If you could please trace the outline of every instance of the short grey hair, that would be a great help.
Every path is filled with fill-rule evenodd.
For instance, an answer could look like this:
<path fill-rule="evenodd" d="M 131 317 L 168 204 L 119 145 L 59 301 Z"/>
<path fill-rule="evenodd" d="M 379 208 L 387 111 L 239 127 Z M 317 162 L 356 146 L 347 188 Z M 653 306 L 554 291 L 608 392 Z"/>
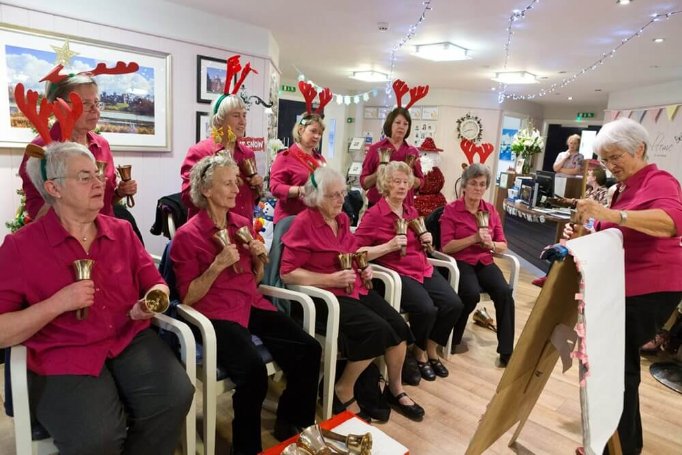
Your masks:
<path fill-rule="evenodd" d="M 45 148 L 45 173 L 48 180 L 56 180 L 65 176 L 69 159 L 76 156 L 87 156 L 94 164 L 95 158 L 85 145 L 73 142 L 54 142 L 49 144 Z M 38 158 L 32 157 L 27 160 L 26 170 L 31 181 L 42 197 L 48 205 L 52 205 L 55 200 L 45 189 L 45 184 L 46 180 L 43 175 L 41 169 L 41 164 L 42 160 Z"/>
<path fill-rule="evenodd" d="M 593 151 L 600 156 L 602 151 L 622 150 L 634 156 L 640 145 L 644 144 L 644 150 L 643 159 L 646 161 L 650 141 L 648 132 L 640 123 L 628 118 L 621 118 L 604 125 L 597 134 L 593 143 Z"/>
<path fill-rule="evenodd" d="M 200 209 L 205 209 L 208 205 L 207 200 L 202 191 L 212 188 L 213 182 L 213 178 L 215 169 L 221 167 L 232 167 L 238 172 L 238 166 L 231 156 L 222 153 L 205 157 L 195 164 L 190 171 L 190 196 L 193 204 Z"/>
<path fill-rule="evenodd" d="M 486 177 L 486 189 L 489 188 L 491 180 L 491 173 L 490 169 L 482 164 L 478 163 L 473 163 L 466 168 L 462 174 L 461 181 L 461 188 L 465 188 L 469 180 L 484 176 Z"/>
<path fill-rule="evenodd" d="M 302 127 L 304 131 L 304 129 L 313 124 L 316 123 L 320 126 L 323 131 L 325 130 L 325 126 L 322 115 L 315 113 L 310 114 L 304 113 L 299 121 L 295 123 L 295 124 L 292 130 L 292 137 L 295 143 L 301 143 L 301 132 L 299 129 Z"/>
<path fill-rule="evenodd" d="M 566 142 L 567 144 L 568 145 L 571 140 L 576 140 L 578 141 L 578 145 L 581 141 L 581 136 L 578 134 L 573 134 L 568 137 Z"/>
<path fill-rule="evenodd" d="M 314 208 L 320 205 L 324 196 L 324 190 L 332 184 L 335 183 L 341 183 L 345 185 L 345 179 L 339 172 L 327 166 L 317 168 L 305 184 L 303 201 L 306 206 Z"/>
<path fill-rule="evenodd" d="M 242 98 L 238 95 L 230 95 L 223 98 L 219 97 L 212 102 L 210 108 L 209 127 L 215 128 L 219 128 L 223 126 L 227 117 L 232 110 L 241 109 L 247 110 L 247 107 Z M 220 100 L 220 103 L 216 112 L 216 105 Z M 228 132 L 224 132 L 225 135 Z"/>
<path fill-rule="evenodd" d="M 68 101 L 68 95 L 79 86 L 84 85 L 93 85 L 97 88 L 97 84 L 94 78 L 91 75 L 87 74 L 76 74 L 65 78 L 59 82 L 55 83 L 48 81 L 45 88 L 46 98 L 49 102 L 53 102 L 58 98 Z"/>
<path fill-rule="evenodd" d="M 414 176 L 412 170 L 408 164 L 402 161 L 391 161 L 384 166 L 380 166 L 376 185 L 379 192 L 382 196 L 388 196 L 390 189 L 390 181 L 396 172 L 404 172 L 408 177 L 408 186 L 411 188 L 414 184 Z"/>

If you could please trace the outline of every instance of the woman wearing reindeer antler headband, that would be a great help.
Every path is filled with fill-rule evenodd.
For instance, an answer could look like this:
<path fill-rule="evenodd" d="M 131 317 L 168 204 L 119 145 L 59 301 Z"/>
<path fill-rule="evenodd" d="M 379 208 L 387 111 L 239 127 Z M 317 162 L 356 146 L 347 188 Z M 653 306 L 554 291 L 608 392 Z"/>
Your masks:
<path fill-rule="evenodd" d="M 326 164 L 326 160 L 317 149 L 325 129 L 323 118 L 323 110 L 332 98 L 332 92 L 326 87 L 319 95 L 319 106 L 313 113 L 312 104 L 318 93 L 311 84 L 301 81 L 298 86 L 306 101 L 307 111 L 295 125 L 292 132 L 294 143 L 284 152 L 279 154 L 272 165 L 270 179 L 270 189 L 272 193 L 278 200 L 275 208 L 274 223 L 288 216 L 295 215 L 307 208 L 302 201 L 304 194 L 304 187 L 310 176 L 317 168 Z"/>
<path fill-rule="evenodd" d="M 402 80 L 396 80 L 393 84 L 393 88 L 396 95 L 397 107 L 388 114 L 383 126 L 384 139 L 372 145 L 364 158 L 360 180 L 361 184 L 367 193 L 369 207 L 377 203 L 381 197 L 376 187 L 379 168 L 391 161 L 404 161 L 409 164 L 415 177 L 413 186 L 405 200 L 406 204 L 414 205 L 414 191 L 422 185 L 424 176 L 419 161 L 419 152 L 417 148 L 408 144 L 405 140 L 409 137 L 411 130 L 411 117 L 408 110 L 414 103 L 428 94 L 429 86 L 417 86 L 410 89 Z M 410 91 L 410 102 L 402 108 L 402 97 Z"/>
<path fill-rule="evenodd" d="M 113 158 L 109 144 L 103 136 L 94 133 L 104 104 L 98 99 L 98 88 L 94 76 L 105 74 L 125 74 L 137 71 L 139 67 L 137 63 L 118 62 L 114 67 L 107 67 L 105 63 L 100 63 L 91 71 L 65 75 L 60 73 L 64 66 L 59 65 L 52 69 L 41 81 L 46 81 L 45 97 L 50 103 L 60 98 L 68 101 L 70 92 L 78 94 L 82 101 L 83 109 L 82 115 L 77 119 L 67 139 L 81 144 L 88 148 L 98 162 L 106 163 L 104 174 L 106 178 L 104 199 L 105 203 L 101 210 L 103 214 L 114 216 L 113 204 L 127 196 L 133 196 L 137 191 L 137 183 L 133 180 L 117 182 Z M 49 207 L 31 181 L 26 170 L 27 155 L 20 165 L 19 173 L 22 179 L 22 185 L 26 198 L 26 208 L 30 218 L 35 219 L 46 213 Z M 49 137 L 57 141 L 62 135 L 63 126 L 59 120 L 49 129 Z M 46 142 L 40 135 L 33 140 L 33 144 L 44 146 Z"/>
<path fill-rule="evenodd" d="M 217 154 L 227 154 L 236 162 L 240 170 L 238 177 L 238 183 L 239 191 L 233 212 L 252 220 L 254 207 L 260 196 L 263 180 L 256 172 L 254 152 L 239 141 L 246 134 L 246 124 L 247 106 L 238 94 L 239 89 L 250 72 L 258 73 L 247 62 L 242 72 L 242 67 L 239 61 L 241 55 L 234 55 L 227 60 L 227 68 L 224 93 L 211 104 L 209 124 L 211 128 L 211 137 L 201 141 L 190 148 L 181 167 L 182 189 L 182 201 L 188 209 L 188 217 L 194 216 L 199 211 L 192 202 L 190 195 L 190 172 L 193 166 L 204 157 Z M 238 75 L 241 70 L 241 74 L 231 89 L 231 83 L 234 76 Z"/>

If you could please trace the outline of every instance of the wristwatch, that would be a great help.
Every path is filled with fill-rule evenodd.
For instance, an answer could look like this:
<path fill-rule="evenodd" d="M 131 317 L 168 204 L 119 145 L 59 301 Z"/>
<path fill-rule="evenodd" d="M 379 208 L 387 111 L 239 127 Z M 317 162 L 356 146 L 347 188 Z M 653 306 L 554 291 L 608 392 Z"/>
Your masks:
<path fill-rule="evenodd" d="M 628 218 L 628 215 L 626 211 L 622 210 L 619 213 L 620 218 L 619 225 L 624 225 L 626 222 Z"/>

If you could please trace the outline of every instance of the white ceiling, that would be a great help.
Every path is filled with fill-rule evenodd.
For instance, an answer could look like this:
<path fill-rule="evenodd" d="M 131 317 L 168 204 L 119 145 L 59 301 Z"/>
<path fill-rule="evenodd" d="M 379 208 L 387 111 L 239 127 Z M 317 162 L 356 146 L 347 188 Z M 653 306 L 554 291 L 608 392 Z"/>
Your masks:
<path fill-rule="evenodd" d="M 424 8 L 422 0 L 271 0 L 229 1 L 213 0 L 170 0 L 176 3 L 270 30 L 280 47 L 280 66 L 284 80 L 297 80 L 296 67 L 317 84 L 330 87 L 336 93 L 355 93 L 385 86 L 350 79 L 353 70 L 373 70 L 389 73 L 392 49 L 418 20 Z M 635 0 L 627 6 L 618 6 L 615 0 L 545 0 L 536 2 L 523 18 L 514 22 L 507 71 L 524 70 L 545 78 L 540 83 L 529 86 L 509 86 L 508 92 L 523 95 L 535 94 L 586 69 L 648 23 L 654 14 L 682 11 L 682 0 Z M 498 84 L 490 80 L 494 72 L 503 70 L 509 20 L 513 10 L 522 10 L 534 0 L 431 0 L 431 9 L 411 40 L 397 52 L 393 77 L 405 80 L 410 86 L 428 84 L 433 88 L 488 92 Z M 570 84 L 534 101 L 544 104 L 605 105 L 610 92 L 682 79 L 682 12 L 652 24 L 638 37 L 628 42 L 603 64 L 586 73 Z M 411 55 L 413 45 L 449 41 L 471 50 L 474 59 L 458 62 L 430 62 Z M 377 22 L 389 22 L 390 29 L 385 32 L 378 31 Z M 651 41 L 657 37 L 666 38 L 660 45 Z M 238 49 L 238 44 L 225 44 Z"/>

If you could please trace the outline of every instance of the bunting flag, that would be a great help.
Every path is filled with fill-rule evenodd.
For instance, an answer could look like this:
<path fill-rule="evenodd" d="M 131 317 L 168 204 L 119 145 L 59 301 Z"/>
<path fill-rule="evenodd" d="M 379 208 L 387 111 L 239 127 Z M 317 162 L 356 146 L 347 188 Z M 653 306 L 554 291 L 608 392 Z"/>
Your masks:
<path fill-rule="evenodd" d="M 647 110 L 637 110 L 633 112 L 633 119 L 637 121 L 637 122 L 641 124 L 645 115 L 646 115 Z"/>
<path fill-rule="evenodd" d="M 631 117 L 632 111 L 630 110 L 624 110 L 622 116 L 625 118 L 629 118 Z"/>
<path fill-rule="evenodd" d="M 663 108 L 662 107 L 658 107 L 660 108 L 656 108 L 652 110 L 656 113 L 654 113 L 654 123 L 657 123 L 661 113 L 662 113 Z"/>
<path fill-rule="evenodd" d="M 615 115 L 614 113 L 612 121 L 613 120 L 619 119 L 618 118 L 621 112 L 619 111 L 615 111 Z"/>
<path fill-rule="evenodd" d="M 666 111 L 669 119 L 671 122 L 674 118 L 677 112 L 680 105 L 669 105 L 671 106 L 666 106 Z"/>

